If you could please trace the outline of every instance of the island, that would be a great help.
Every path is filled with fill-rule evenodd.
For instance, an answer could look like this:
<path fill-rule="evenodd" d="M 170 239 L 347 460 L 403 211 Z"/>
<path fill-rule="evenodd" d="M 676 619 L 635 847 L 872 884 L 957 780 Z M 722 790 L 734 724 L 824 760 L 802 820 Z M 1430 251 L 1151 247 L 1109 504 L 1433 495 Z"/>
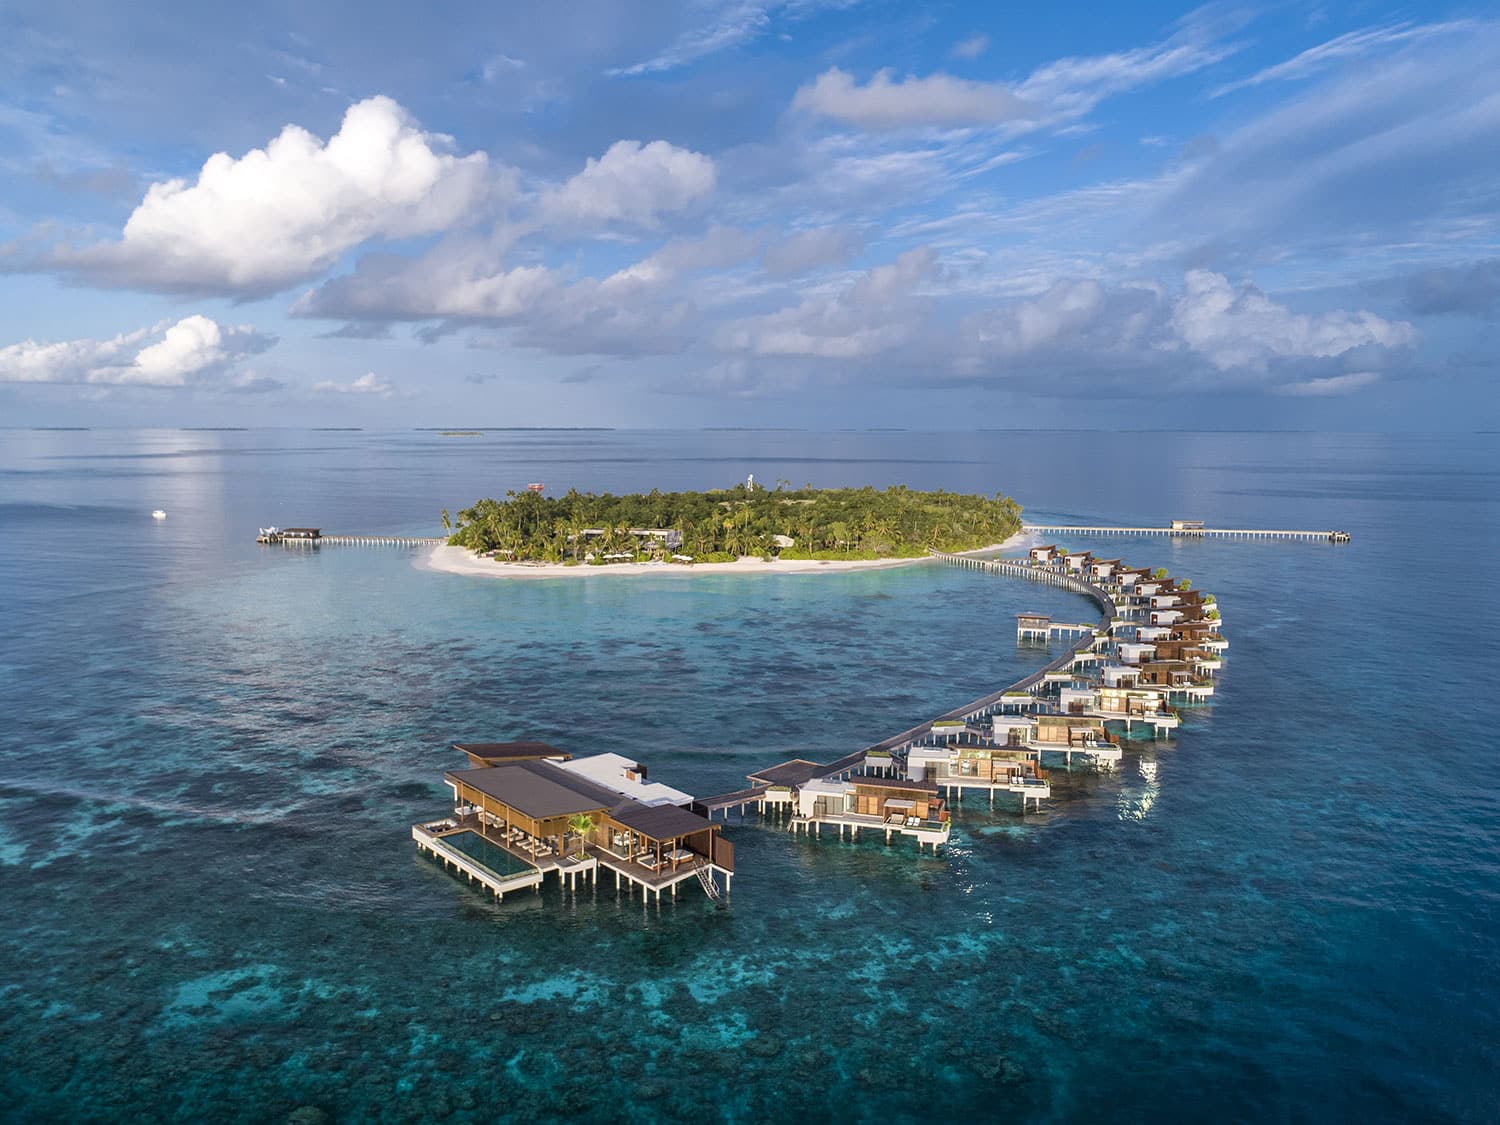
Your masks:
<path fill-rule="evenodd" d="M 466 573 L 562 571 L 577 568 L 697 567 L 703 564 L 737 568 L 846 569 L 888 565 L 930 557 L 932 551 L 955 553 L 998 548 L 1021 532 L 1021 508 L 1011 497 L 914 490 L 904 486 L 827 489 L 755 486 L 753 479 L 730 488 L 697 492 L 653 492 L 622 495 L 570 492 L 553 498 L 534 491 L 508 491 L 503 500 L 484 499 L 458 512 L 456 521 L 443 510 L 443 525 L 451 534 L 432 562 L 437 569 L 463 569 Z"/>

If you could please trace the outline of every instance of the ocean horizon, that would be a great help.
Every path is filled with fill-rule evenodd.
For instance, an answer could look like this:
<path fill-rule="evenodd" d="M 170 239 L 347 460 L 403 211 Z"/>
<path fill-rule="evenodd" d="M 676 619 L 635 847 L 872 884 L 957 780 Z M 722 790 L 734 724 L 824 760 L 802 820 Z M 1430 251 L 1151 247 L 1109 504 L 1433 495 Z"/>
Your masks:
<path fill-rule="evenodd" d="M 439 429 L 0 429 L 0 746 L 0 885 L 11 923 L 0 953 L 0 1117 L 12 1120 L 733 1120 L 987 1119 L 1494 1121 L 1500 1100 L 1500 796 L 1485 780 L 1493 658 L 1463 650 L 1500 626 L 1500 601 L 1481 569 L 1500 546 L 1500 454 L 1485 433 L 465 428 L 480 437 L 443 437 Z M 416 853 L 409 826 L 447 812 L 455 742 L 537 738 L 578 753 L 615 752 L 649 764 L 651 778 L 702 796 L 744 786 L 746 772 L 794 756 L 830 761 L 1004 685 L 1045 663 L 1069 642 L 1017 645 L 1014 614 L 1095 615 L 1079 594 L 938 564 L 827 574 L 587 577 L 557 582 L 500 581 L 423 570 L 418 548 L 257 546 L 256 528 L 274 523 L 384 536 L 439 535 L 438 514 L 539 481 L 552 493 L 724 488 L 753 474 L 759 484 L 933 488 L 1014 496 L 1031 522 L 1344 529 L 1351 543 L 1114 537 L 1052 539 L 1186 577 L 1219 599 L 1231 643 L 1211 704 L 1188 708 L 1174 738 L 1130 741 L 1117 769 L 1053 769 L 1053 795 L 1038 813 L 966 798 L 937 856 L 900 841 L 792 836 L 782 824 L 730 817 L 737 875 L 727 906 L 696 891 L 650 904 L 598 887 L 491 898 Z M 1480 567 L 1479 581 L 1456 584 L 1454 562 Z"/>

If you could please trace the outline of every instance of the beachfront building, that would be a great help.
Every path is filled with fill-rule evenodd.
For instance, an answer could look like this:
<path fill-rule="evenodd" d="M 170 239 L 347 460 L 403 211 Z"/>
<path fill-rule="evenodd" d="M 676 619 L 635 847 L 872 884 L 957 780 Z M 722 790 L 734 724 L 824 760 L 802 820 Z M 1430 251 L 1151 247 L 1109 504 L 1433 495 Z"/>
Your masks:
<path fill-rule="evenodd" d="M 1053 563 L 1058 557 L 1060 552 L 1054 544 L 1044 546 L 1033 546 L 1028 552 L 1028 559 L 1032 564 L 1047 565 Z"/>
<path fill-rule="evenodd" d="M 525 751 L 524 744 L 464 744 L 469 758 L 491 763 L 447 772 L 443 777 L 453 793 L 454 811 L 447 819 L 412 827 L 418 846 L 500 896 L 518 889 L 539 888 L 545 876 L 554 872 L 572 890 L 582 881 L 595 882 L 600 868 L 613 872 L 617 887 L 636 888 L 659 900 L 664 889 L 675 897 L 680 883 L 695 879 L 713 899 L 721 895 L 715 876 L 722 876 L 726 893 L 734 871 L 732 844 L 722 838 L 722 828 L 686 807 L 693 799 L 686 793 L 647 780 L 644 767 L 619 755 L 605 754 L 577 759 Z"/>

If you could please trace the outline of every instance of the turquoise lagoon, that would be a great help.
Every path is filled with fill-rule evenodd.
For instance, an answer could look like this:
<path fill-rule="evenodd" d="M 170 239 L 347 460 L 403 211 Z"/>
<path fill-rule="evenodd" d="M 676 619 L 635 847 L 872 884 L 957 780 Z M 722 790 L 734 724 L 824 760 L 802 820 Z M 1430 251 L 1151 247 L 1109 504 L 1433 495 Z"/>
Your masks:
<path fill-rule="evenodd" d="M 1500 1097 L 1500 836 L 1493 761 L 1496 597 L 1484 569 L 1500 544 L 1500 459 L 1489 435 L 587 433 L 508 431 L 460 441 L 421 433 L 0 432 L 0 882 L 7 934 L 0 946 L 0 1116 L 15 1120 L 281 1120 L 310 1106 L 333 1120 L 841 1120 L 990 1119 L 1493 1120 Z M 1190 711 L 1176 740 L 1133 744 L 1117 772 L 1055 772 L 1054 798 L 1040 816 L 966 802 L 945 855 L 730 822 L 740 876 L 725 910 L 696 893 L 648 907 L 602 883 L 583 893 L 485 897 L 417 855 L 408 826 L 445 812 L 453 741 L 530 737 L 643 758 L 662 781 L 703 794 L 739 787 L 747 770 L 794 755 L 840 755 L 1012 680 L 1048 657 L 1014 642 L 1014 612 L 1088 613 L 1076 595 L 938 565 L 851 574 L 491 581 L 424 572 L 413 550 L 255 548 L 256 525 L 314 523 L 330 530 L 430 533 L 436 511 L 542 479 L 552 490 L 720 486 L 752 472 L 758 480 L 1006 491 L 1035 518 L 1153 524 L 1181 515 L 1218 524 L 1347 528 L 1352 545 L 1107 540 L 1083 544 L 1185 575 L 1220 598 L 1231 646 L 1212 707 Z"/>

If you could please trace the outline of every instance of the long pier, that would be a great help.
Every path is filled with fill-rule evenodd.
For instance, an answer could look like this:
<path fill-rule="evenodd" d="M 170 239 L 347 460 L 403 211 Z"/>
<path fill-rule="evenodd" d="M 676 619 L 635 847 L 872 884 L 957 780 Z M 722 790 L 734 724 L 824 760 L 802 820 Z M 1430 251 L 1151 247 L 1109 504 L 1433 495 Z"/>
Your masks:
<path fill-rule="evenodd" d="M 1141 536 L 1152 535 L 1189 538 L 1289 539 L 1296 540 L 1325 540 L 1331 542 L 1349 542 L 1351 538 L 1349 532 L 1338 530 L 1251 529 L 1148 527 L 1025 524 L 1022 530 L 1046 533 L 1089 535 L 1118 535 Z"/>
<path fill-rule="evenodd" d="M 343 534 L 298 536 L 278 532 L 269 534 L 263 532 L 257 539 L 257 543 L 295 547 L 314 547 L 322 545 L 420 547 L 434 546 L 446 543 L 447 539 L 443 537 L 432 537 L 389 535 L 367 535 Z"/>
<path fill-rule="evenodd" d="M 325 535 L 311 542 L 323 544 L 357 546 L 430 546 L 439 545 L 447 542 L 446 538 L 439 537 L 353 535 Z"/>

